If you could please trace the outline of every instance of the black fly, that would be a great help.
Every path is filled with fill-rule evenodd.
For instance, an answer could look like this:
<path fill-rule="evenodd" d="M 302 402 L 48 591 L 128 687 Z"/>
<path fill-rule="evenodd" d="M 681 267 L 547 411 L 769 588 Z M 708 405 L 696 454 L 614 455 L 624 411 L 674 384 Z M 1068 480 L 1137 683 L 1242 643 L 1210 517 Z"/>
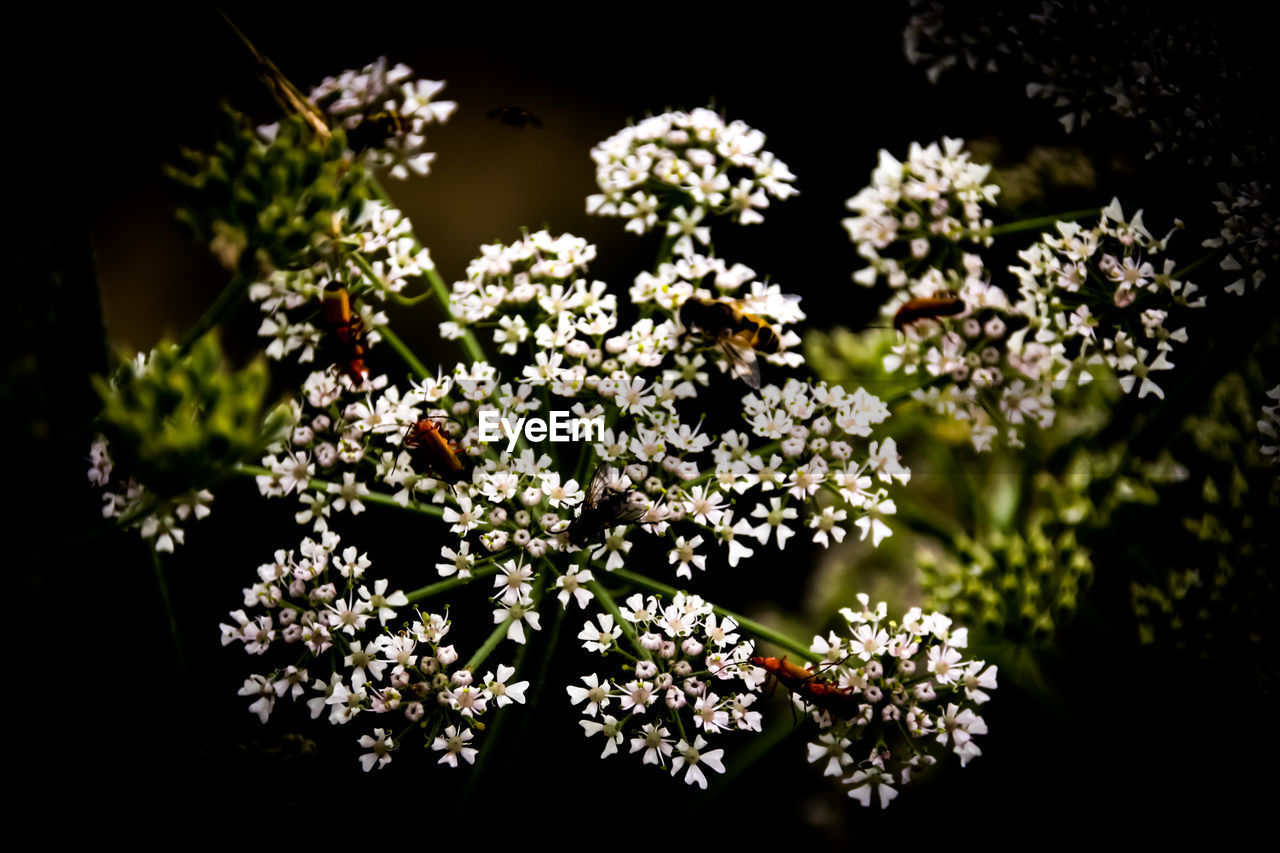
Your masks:
<path fill-rule="evenodd" d="M 620 474 L 602 462 L 594 472 L 577 515 L 570 523 L 567 530 L 569 543 L 581 547 L 600 536 L 606 529 L 621 524 L 631 524 L 640 520 L 649 511 L 649 500 L 637 489 L 625 489 L 621 487 Z"/>
<path fill-rule="evenodd" d="M 511 105 L 496 107 L 487 114 L 489 118 L 496 118 L 509 127 L 522 128 L 530 125 L 539 128 L 543 125 L 538 117 L 522 107 Z"/>

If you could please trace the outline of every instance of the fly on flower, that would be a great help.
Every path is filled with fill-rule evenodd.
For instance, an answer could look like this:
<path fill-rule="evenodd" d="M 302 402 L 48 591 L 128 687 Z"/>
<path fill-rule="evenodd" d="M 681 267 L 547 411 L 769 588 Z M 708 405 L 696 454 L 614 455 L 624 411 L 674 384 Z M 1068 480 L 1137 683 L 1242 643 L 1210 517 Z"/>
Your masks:
<path fill-rule="evenodd" d="M 619 473 L 605 463 L 601 463 L 594 472 L 577 515 L 569 524 L 567 529 L 568 539 L 571 544 L 581 547 L 600 536 L 608 528 L 621 524 L 632 524 L 643 518 L 650 508 L 648 499 L 638 490 L 623 488 Z"/>
<path fill-rule="evenodd" d="M 907 301 L 895 313 L 892 324 L 895 331 L 903 332 L 905 328 L 922 320 L 933 319 L 944 316 L 954 316 L 963 313 L 967 306 L 963 299 L 948 291 L 940 291 L 930 297 L 914 298 Z"/>
<path fill-rule="evenodd" d="M 366 339 L 363 320 L 352 312 L 349 295 L 346 289 L 336 282 L 331 282 L 326 288 L 323 295 L 323 306 L 325 322 L 341 350 L 341 370 L 357 386 L 363 385 L 369 375 L 364 362 L 366 348 Z"/>
<path fill-rule="evenodd" d="M 715 300 L 689 296 L 680 306 L 679 319 L 684 329 L 683 336 L 693 335 L 715 344 L 725 356 L 731 366 L 734 376 L 741 379 L 753 390 L 759 390 L 762 375 L 754 352 L 777 353 L 780 347 L 780 338 L 771 325 L 760 317 L 745 310 L 737 300 L 727 299 Z"/>

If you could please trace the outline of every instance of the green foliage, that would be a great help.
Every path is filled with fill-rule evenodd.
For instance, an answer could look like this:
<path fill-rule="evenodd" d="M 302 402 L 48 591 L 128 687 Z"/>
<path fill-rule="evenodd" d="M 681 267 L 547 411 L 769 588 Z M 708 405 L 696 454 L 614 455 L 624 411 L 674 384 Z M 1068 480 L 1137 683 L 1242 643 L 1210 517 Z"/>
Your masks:
<path fill-rule="evenodd" d="M 1113 380 L 1058 388 L 1056 417 L 1052 427 L 1027 431 L 1025 447 L 977 453 L 970 448 L 967 424 L 914 403 L 904 396 L 929 377 L 898 377 L 902 390 L 881 365 L 894 340 L 892 335 L 872 336 L 837 328 L 829 333 L 809 333 L 805 339 L 806 358 L 821 378 L 852 388 L 861 384 L 904 397 L 895 407 L 894 436 L 914 471 L 947 472 L 947 476 L 917 478 L 911 483 L 918 499 L 934 507 L 947 507 L 957 533 L 949 536 L 925 527 L 916 531 L 916 560 L 924 607 L 944 612 L 971 628 L 981 642 L 1007 644 L 1021 648 L 1041 648 L 1053 642 L 1060 627 L 1071 619 L 1093 580 L 1095 567 L 1088 542 L 1116 508 L 1152 499 L 1146 477 L 1121 477 L 1125 448 L 1095 449 L 1097 435 L 1105 428 L 1120 390 Z M 898 530 L 913 524 L 911 512 L 900 512 Z"/>
<path fill-rule="evenodd" d="M 1018 212 L 1025 208 L 1044 204 L 1048 198 L 1060 199 L 1065 195 L 1093 190 L 1099 182 L 1094 163 L 1079 147 L 1032 146 L 1020 160 L 1011 161 L 998 140 L 987 138 L 969 141 L 968 146 L 975 160 L 994 164 L 989 179 L 1001 188 L 1000 201 L 1003 209 Z"/>
<path fill-rule="evenodd" d="M 167 169 L 167 174 L 180 185 L 182 198 L 179 216 L 229 269 L 238 269 L 251 275 L 276 269 L 295 269 L 308 264 L 302 260 L 309 249 L 322 249 L 339 235 L 340 221 L 354 219 L 370 194 L 364 169 L 344 155 L 346 145 L 341 129 L 322 140 L 296 115 L 281 119 L 273 140 L 267 141 L 245 116 L 225 107 L 222 134 L 211 152 L 184 150 L 184 167 Z"/>
<path fill-rule="evenodd" d="M 1131 593 L 1141 641 L 1194 650 L 1199 656 L 1212 657 L 1225 652 L 1239 658 L 1260 647 L 1273 630 L 1275 608 L 1280 599 L 1280 578 L 1274 573 L 1278 561 L 1273 526 L 1280 517 L 1280 481 L 1275 466 L 1260 454 L 1256 423 L 1266 387 L 1261 376 L 1228 375 L 1219 382 L 1203 410 L 1188 419 L 1174 439 L 1171 454 L 1178 462 L 1180 476 L 1155 482 L 1152 487 L 1162 505 L 1184 507 L 1184 511 L 1165 521 L 1157 534 L 1163 560 L 1149 567 L 1144 577 L 1132 582 Z M 1154 517 L 1142 522 L 1151 525 L 1160 519 Z"/>
<path fill-rule="evenodd" d="M 269 415 L 264 425 L 261 412 L 269 378 L 266 363 L 261 357 L 239 372 L 229 371 L 215 336 L 205 335 L 185 355 L 177 345 L 161 344 L 144 360 L 128 360 L 111 380 L 94 376 L 94 385 L 104 404 L 99 423 L 117 462 L 142 484 L 162 498 L 170 498 L 210 484 L 220 472 L 261 448 L 287 425 L 291 415 L 284 405 Z"/>
<path fill-rule="evenodd" d="M 1074 614 L 1081 596 L 1091 582 L 1094 570 L 1090 552 L 1079 542 L 1078 527 L 1093 515 L 1093 505 L 1084 492 L 1085 479 L 1074 476 L 1059 479 L 1046 474 L 1036 477 L 1031 500 L 1034 507 L 1015 530 L 990 530 L 976 540 L 964 534 L 956 538 L 949 553 L 922 552 L 920 560 L 926 607 L 943 610 L 961 622 L 979 628 L 989 637 L 999 637 L 1021 645 L 1038 645 L 1052 641 L 1056 628 Z"/>

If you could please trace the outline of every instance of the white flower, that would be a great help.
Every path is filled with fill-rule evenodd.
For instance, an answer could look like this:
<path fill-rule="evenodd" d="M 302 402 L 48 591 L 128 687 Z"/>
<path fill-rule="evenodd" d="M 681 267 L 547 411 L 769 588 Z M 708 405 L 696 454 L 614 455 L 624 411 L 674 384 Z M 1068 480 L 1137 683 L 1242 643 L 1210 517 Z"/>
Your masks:
<path fill-rule="evenodd" d="M 373 750 L 361 756 L 360 761 L 363 771 L 368 772 L 376 765 L 379 769 L 386 766 L 392 759 L 391 752 L 395 746 L 391 737 L 381 728 L 375 728 L 372 735 L 363 735 L 358 742 L 361 748 Z"/>
<path fill-rule="evenodd" d="M 707 780 L 701 768 L 705 766 L 719 773 L 724 773 L 722 749 L 718 749 L 702 752 L 707 743 L 699 734 L 692 745 L 681 739 L 675 748 L 676 754 L 672 762 L 672 776 L 676 775 L 682 767 L 687 766 L 685 780 L 688 785 L 696 785 L 705 790 L 707 786 Z"/>
<path fill-rule="evenodd" d="M 458 765 L 459 755 L 468 763 L 473 763 L 479 750 L 465 745 L 474 738 L 471 730 L 464 727 L 460 728 L 452 725 L 446 728 L 443 734 L 437 736 L 432 743 L 432 750 L 444 752 L 437 763 L 442 764 L 448 764 L 455 769 Z"/>

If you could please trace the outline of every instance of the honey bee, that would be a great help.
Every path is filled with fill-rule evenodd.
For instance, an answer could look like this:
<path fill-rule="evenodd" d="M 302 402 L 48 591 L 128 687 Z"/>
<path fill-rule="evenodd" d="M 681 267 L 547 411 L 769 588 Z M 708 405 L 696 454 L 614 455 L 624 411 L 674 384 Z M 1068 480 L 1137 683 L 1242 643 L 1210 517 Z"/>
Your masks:
<path fill-rule="evenodd" d="M 436 419 L 428 417 L 420 419 L 415 423 L 408 426 L 402 444 L 417 464 L 451 486 L 466 478 L 468 472 L 466 464 L 462 460 L 459 449 L 443 433 Z"/>
<path fill-rule="evenodd" d="M 602 462 L 594 472 L 577 515 L 569 524 L 567 529 L 568 539 L 571 544 L 581 547 L 600 536 L 606 529 L 621 524 L 631 524 L 640 520 L 649 510 L 649 500 L 637 489 L 622 489 L 618 472 Z"/>
<path fill-rule="evenodd" d="M 347 133 L 348 146 L 355 152 L 360 153 L 372 148 L 383 147 L 389 139 L 401 136 L 413 130 L 412 120 L 393 110 L 384 110 L 363 116 L 358 124 Z"/>
<path fill-rule="evenodd" d="M 693 335 L 714 343 L 725 356 L 731 366 L 733 374 L 754 390 L 760 389 L 761 375 L 755 352 L 774 353 L 779 351 L 781 343 L 777 332 L 762 318 L 744 310 L 736 300 L 724 299 L 715 300 L 689 296 L 680 306 L 679 319 L 685 330 L 683 335 Z"/>
<path fill-rule="evenodd" d="M 362 319 L 352 312 L 348 291 L 336 282 L 330 282 L 323 294 L 323 307 L 325 323 L 342 349 L 341 370 L 357 385 L 362 385 L 369 376 L 364 363 L 366 348 L 365 330 Z"/>
<path fill-rule="evenodd" d="M 901 306 L 895 314 L 892 323 L 894 330 L 901 332 L 908 326 L 925 319 L 934 319 L 944 316 L 953 316 L 963 313 L 967 307 L 965 301 L 949 291 L 940 291 L 929 297 L 910 299 Z"/>
<path fill-rule="evenodd" d="M 536 116 L 524 108 L 512 105 L 506 105 L 492 109 L 487 114 L 489 118 L 495 118 L 508 126 L 522 129 L 530 124 L 537 128 L 541 127 L 542 123 Z"/>
<path fill-rule="evenodd" d="M 794 693 L 798 694 L 816 708 L 829 712 L 834 718 L 851 719 L 859 713 L 859 703 L 852 690 L 817 678 L 818 672 L 798 666 L 783 658 L 752 656 L 749 662 L 764 669 Z"/>

